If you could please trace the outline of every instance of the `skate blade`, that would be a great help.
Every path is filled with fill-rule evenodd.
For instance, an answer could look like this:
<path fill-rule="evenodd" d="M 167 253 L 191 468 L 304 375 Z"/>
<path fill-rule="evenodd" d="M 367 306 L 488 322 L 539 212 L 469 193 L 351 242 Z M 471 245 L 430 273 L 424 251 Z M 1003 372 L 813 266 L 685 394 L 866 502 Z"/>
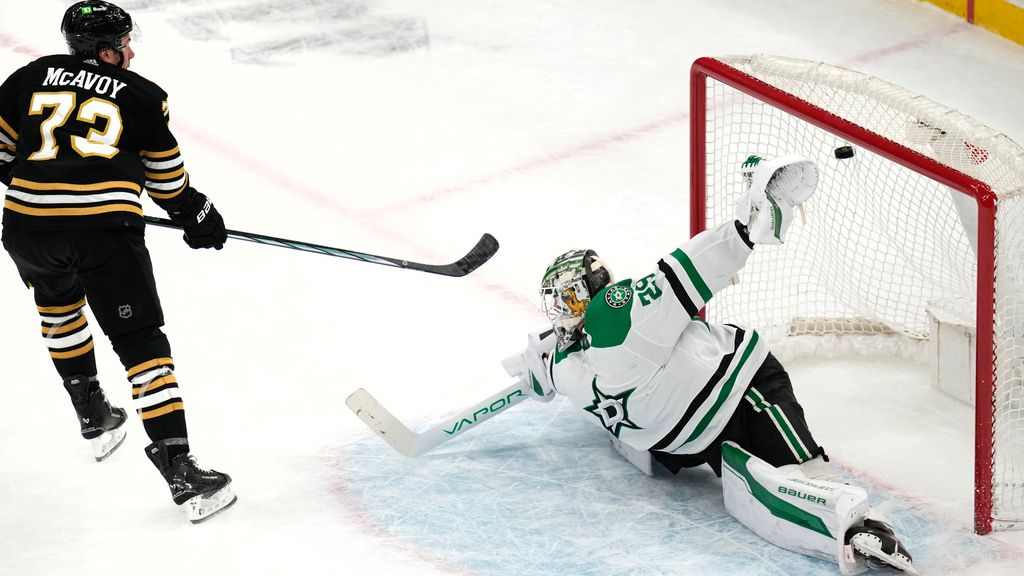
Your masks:
<path fill-rule="evenodd" d="M 196 524 L 204 522 L 213 516 L 232 506 L 237 501 L 237 497 L 232 490 L 229 483 L 227 486 L 211 494 L 196 496 L 185 502 L 184 505 L 187 517 L 191 523 Z"/>
<path fill-rule="evenodd" d="M 913 576 L 920 576 L 920 574 L 913 566 L 910 560 L 901 554 L 897 554 L 889 555 L 881 550 L 881 541 L 874 537 L 864 534 L 857 534 L 851 538 L 850 543 L 855 551 L 867 557 L 870 557 L 891 567 Z"/>
<path fill-rule="evenodd" d="M 90 440 L 94 458 L 97 462 L 101 462 L 107 458 L 121 446 L 126 436 L 126 432 L 122 426 L 113 430 L 105 432 L 97 438 Z"/>

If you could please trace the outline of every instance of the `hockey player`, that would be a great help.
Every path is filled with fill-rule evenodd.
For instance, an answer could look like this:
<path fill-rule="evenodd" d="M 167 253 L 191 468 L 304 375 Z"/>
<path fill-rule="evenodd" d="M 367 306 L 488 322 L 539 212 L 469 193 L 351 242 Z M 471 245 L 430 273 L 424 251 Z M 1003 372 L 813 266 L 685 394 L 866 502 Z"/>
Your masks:
<path fill-rule="evenodd" d="M 228 474 L 199 468 L 190 454 L 185 417 L 168 340 L 161 330 L 163 316 L 145 239 L 141 194 L 143 190 L 184 229 L 184 241 L 193 248 L 221 248 L 227 238 L 222 217 L 206 196 L 192 188 L 176 141 L 168 127 L 167 95 L 160 87 L 128 69 L 134 54 L 131 44 L 132 19 L 124 10 L 105 1 L 77 1 L 65 12 L 61 26 L 71 54 L 45 56 L 15 71 L 0 87 L 0 181 L 8 187 L 4 204 L 2 240 L 26 285 L 31 288 L 42 322 L 42 336 L 80 422 L 82 437 L 91 440 L 96 461 L 105 459 L 124 441 L 126 412 L 107 401 L 98 379 L 92 338 L 84 308 L 87 302 L 127 372 L 136 410 L 152 443 L 144 450 L 169 486 L 174 503 L 185 506 L 188 519 L 198 522 L 235 502 Z"/>
<path fill-rule="evenodd" d="M 703 322 L 697 315 L 714 294 L 730 285 L 757 244 L 781 244 L 796 207 L 814 194 L 818 170 L 811 161 L 792 155 L 768 161 L 752 155 L 743 166 L 746 193 L 737 207 L 737 219 L 700 233 L 659 261 L 654 272 L 640 278 L 616 281 L 605 263 L 591 250 L 569 251 L 555 259 L 542 276 L 541 299 L 554 329 L 530 335 L 526 351 L 503 362 L 509 374 L 522 379 L 540 401 L 561 393 L 606 431 L 615 449 L 647 474 L 652 474 L 652 459 L 677 474 L 681 468 L 708 464 L 721 478 L 726 509 L 751 530 L 780 547 L 839 563 L 842 574 L 856 574 L 871 568 L 889 567 L 915 574 L 910 555 L 894 535 L 891 527 L 871 513 L 864 489 L 840 482 L 828 469 L 827 457 L 810 432 L 787 373 L 755 330 Z"/>

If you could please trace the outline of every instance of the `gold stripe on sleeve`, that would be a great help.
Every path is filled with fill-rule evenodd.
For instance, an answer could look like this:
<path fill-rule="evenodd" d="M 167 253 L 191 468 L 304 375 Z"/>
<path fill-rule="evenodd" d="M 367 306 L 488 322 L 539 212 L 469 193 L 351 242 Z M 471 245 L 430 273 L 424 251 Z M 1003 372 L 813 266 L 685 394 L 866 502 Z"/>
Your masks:
<path fill-rule="evenodd" d="M 157 172 L 145 172 L 145 176 L 147 180 L 173 180 L 184 174 L 185 170 L 183 165 L 176 170 L 172 172 L 161 173 Z"/>
<path fill-rule="evenodd" d="M 164 158 L 172 156 L 181 152 L 177 146 L 172 149 L 165 151 L 150 151 L 144 150 L 140 152 L 140 155 L 146 158 L 153 159 Z"/>
<path fill-rule="evenodd" d="M 17 132 L 0 116 L 0 126 L 8 135 L 13 137 L 13 140 L 17 141 L 19 136 Z"/>

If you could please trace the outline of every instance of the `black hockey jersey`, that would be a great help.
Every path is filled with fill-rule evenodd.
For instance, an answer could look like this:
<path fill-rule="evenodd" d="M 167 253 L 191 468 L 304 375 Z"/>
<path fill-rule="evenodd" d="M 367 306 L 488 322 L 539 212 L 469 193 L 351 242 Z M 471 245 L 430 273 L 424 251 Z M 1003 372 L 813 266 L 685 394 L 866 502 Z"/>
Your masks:
<path fill-rule="evenodd" d="M 128 225 L 143 227 L 141 196 L 143 188 L 158 205 L 172 214 L 184 207 L 192 193 L 176 140 L 168 128 L 167 95 L 160 87 L 131 71 L 74 55 L 54 55 L 41 58 L 14 72 L 0 87 L 0 178 L 8 187 L 4 203 L 3 226 L 10 229 L 33 230 L 90 229 Z"/>

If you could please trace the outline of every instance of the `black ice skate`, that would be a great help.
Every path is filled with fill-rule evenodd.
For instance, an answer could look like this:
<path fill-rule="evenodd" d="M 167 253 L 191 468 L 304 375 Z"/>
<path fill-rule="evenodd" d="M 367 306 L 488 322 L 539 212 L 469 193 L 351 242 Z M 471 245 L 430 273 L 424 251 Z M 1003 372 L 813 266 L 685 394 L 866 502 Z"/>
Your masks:
<path fill-rule="evenodd" d="M 863 524 L 851 527 L 846 534 L 846 542 L 851 545 L 855 553 L 861 556 L 870 569 L 892 569 L 916 576 L 919 574 L 912 564 L 912 557 L 896 537 L 891 526 L 885 522 L 869 519 L 865 519 Z"/>
<path fill-rule="evenodd" d="M 90 440 L 95 461 L 103 461 L 122 444 L 126 435 L 123 425 L 126 420 L 126 412 L 121 408 L 113 406 L 108 402 L 96 377 L 74 376 L 64 379 L 63 383 L 70 396 L 79 421 L 83 438 Z"/>
<path fill-rule="evenodd" d="M 167 482 L 175 504 L 184 505 L 188 519 L 194 524 L 202 522 L 219 512 L 231 506 L 237 499 L 230 487 L 231 479 L 229 475 L 212 470 L 199 468 L 194 459 L 187 452 L 170 459 L 166 443 L 158 441 L 146 447 L 147 454 Z"/>

